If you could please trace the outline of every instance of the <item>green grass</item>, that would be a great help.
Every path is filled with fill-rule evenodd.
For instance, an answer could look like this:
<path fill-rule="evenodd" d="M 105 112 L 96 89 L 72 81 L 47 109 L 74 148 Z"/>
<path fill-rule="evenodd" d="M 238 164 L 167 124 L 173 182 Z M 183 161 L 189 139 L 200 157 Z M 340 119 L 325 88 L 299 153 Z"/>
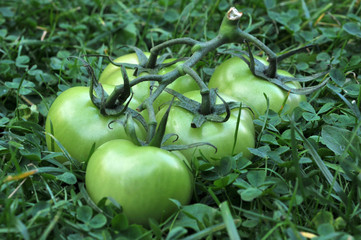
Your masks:
<path fill-rule="evenodd" d="M 3 1 L 0 5 L 0 117 L 1 138 L 0 143 L 0 239 L 127 239 L 146 238 L 169 239 L 304 239 L 308 234 L 320 239 L 361 239 L 361 162 L 361 84 L 361 0 L 332 1 L 323 0 L 281 1 L 233 1 L 178 1 L 173 5 L 161 4 L 151 1 L 93 1 L 89 0 L 61 1 L 36 0 L 26 1 Z M 146 51 L 155 45 L 172 38 L 189 37 L 202 41 L 215 37 L 224 14 L 233 4 L 245 14 L 240 28 L 251 33 L 278 53 L 309 44 L 316 45 L 310 52 L 299 54 L 283 62 L 280 67 L 298 76 L 313 74 L 333 68 L 326 78 L 331 78 L 326 86 L 308 96 L 308 102 L 300 105 L 291 117 L 271 112 L 253 121 L 258 127 L 256 148 L 251 149 L 254 156 L 249 160 L 239 157 L 229 157 L 219 166 L 211 166 L 201 159 L 194 167 L 196 186 L 192 202 L 186 206 L 180 206 L 177 213 L 162 223 L 152 222 L 150 229 L 134 225 L 130 225 L 118 206 L 95 205 L 88 196 L 84 186 L 84 166 L 65 166 L 55 160 L 58 153 L 50 152 L 45 145 L 44 124 L 49 107 L 58 94 L 72 86 L 87 85 L 89 77 L 79 61 L 67 57 L 88 54 L 107 54 L 114 57 L 130 52 L 124 45 L 134 45 Z M 214 51 L 204 58 L 197 70 L 206 81 L 215 67 L 230 56 Z M 177 46 L 166 50 L 174 57 L 189 56 L 190 49 Z M 107 63 L 96 58 L 88 58 L 98 76 Z M 222 50 L 231 49 L 237 45 L 227 45 Z M 260 50 L 253 50 L 261 56 Z"/>

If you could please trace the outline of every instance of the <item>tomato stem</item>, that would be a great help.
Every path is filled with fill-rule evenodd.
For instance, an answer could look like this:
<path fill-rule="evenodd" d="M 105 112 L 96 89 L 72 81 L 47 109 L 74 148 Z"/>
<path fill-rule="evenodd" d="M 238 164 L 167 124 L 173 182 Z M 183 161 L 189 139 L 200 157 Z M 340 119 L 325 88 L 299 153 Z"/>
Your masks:
<path fill-rule="evenodd" d="M 206 90 L 201 91 L 202 101 L 201 99 L 200 113 L 203 115 L 207 115 L 213 112 L 212 111 L 213 106 L 212 105 L 216 104 L 214 103 L 212 104 L 210 97 L 210 93 L 209 89 L 204 89 Z"/>
<path fill-rule="evenodd" d="M 156 64 L 156 61 L 158 57 L 159 52 L 164 49 L 171 46 L 178 44 L 186 44 L 192 46 L 193 46 L 199 43 L 199 42 L 191 38 L 189 38 L 185 37 L 187 38 L 182 38 L 174 39 L 164 42 L 156 46 L 155 46 L 150 50 L 151 54 L 148 61 L 147 66 L 147 68 L 154 68 Z"/>

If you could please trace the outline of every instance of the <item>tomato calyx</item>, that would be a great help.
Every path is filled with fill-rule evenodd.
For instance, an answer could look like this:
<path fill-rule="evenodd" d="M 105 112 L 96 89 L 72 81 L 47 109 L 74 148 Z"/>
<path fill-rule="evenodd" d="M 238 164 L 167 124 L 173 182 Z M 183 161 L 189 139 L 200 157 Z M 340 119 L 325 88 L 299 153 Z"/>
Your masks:
<path fill-rule="evenodd" d="M 174 142 L 178 140 L 178 135 L 173 133 L 165 135 L 166 128 L 169 114 L 172 106 L 175 102 L 174 101 L 174 96 L 167 109 L 167 110 L 162 117 L 161 121 L 159 122 L 158 127 L 154 135 L 151 139 L 149 143 L 149 146 L 153 146 L 158 147 L 164 149 L 168 151 L 175 151 L 184 150 L 201 146 L 207 145 L 212 147 L 216 150 L 214 151 L 217 152 L 217 148 L 213 145 L 207 142 L 199 142 L 191 144 L 185 145 L 162 145 L 171 137 L 176 135 L 176 139 L 172 142 Z"/>
<path fill-rule="evenodd" d="M 88 62 L 83 59 L 78 57 L 73 56 L 70 58 L 75 58 L 81 61 L 86 69 L 91 78 L 89 90 L 89 95 L 92 102 L 100 111 L 101 114 L 106 115 L 111 115 L 116 116 L 124 113 L 127 109 L 131 99 L 131 91 L 129 83 L 129 79 L 126 73 L 124 66 L 121 67 L 122 74 L 124 78 L 124 85 L 122 88 L 120 94 L 118 91 L 114 91 L 110 96 L 107 93 L 97 79 L 93 69 Z M 118 94 L 113 94 L 115 92 Z"/>
<path fill-rule="evenodd" d="M 129 79 L 126 73 L 125 67 L 122 64 L 121 71 L 124 79 L 124 83 L 120 92 L 116 87 L 112 94 L 108 95 L 105 91 L 102 85 L 97 80 L 94 73 L 92 68 L 88 64 L 87 69 L 89 74 L 91 75 L 92 79 L 89 92 L 92 103 L 99 109 L 101 114 L 109 116 L 116 116 L 124 113 L 128 110 L 128 106 L 131 100 L 133 95 L 129 83 Z"/>
<path fill-rule="evenodd" d="M 217 89 L 211 88 L 208 93 L 202 93 L 202 103 L 188 98 L 181 94 L 171 89 L 167 88 L 164 90 L 178 99 L 178 100 L 173 103 L 175 106 L 180 107 L 190 112 L 194 115 L 191 125 L 192 128 L 200 128 L 206 121 L 217 122 L 221 123 L 225 122 L 229 119 L 232 109 L 239 108 L 241 103 L 237 102 L 227 102 L 217 93 Z M 222 104 L 216 104 L 217 96 L 222 102 Z M 203 110 L 205 109 L 209 110 L 206 112 Z M 204 99 L 208 99 L 205 102 Z M 208 94 L 208 96 L 204 96 Z M 225 116 L 221 116 L 225 114 Z"/>
<path fill-rule="evenodd" d="M 73 57 L 80 60 L 83 64 L 91 78 L 89 90 L 89 95 L 92 102 L 99 110 L 102 115 L 111 116 L 118 116 L 122 114 L 130 115 L 138 121 L 147 131 L 148 126 L 143 116 L 138 112 L 128 107 L 133 95 L 130 87 L 129 80 L 123 65 L 121 65 L 121 69 L 124 80 L 124 84 L 122 86 L 121 91 L 117 90 L 117 86 L 111 95 L 106 92 L 103 87 L 98 81 L 96 77 L 93 69 L 87 61 L 77 57 Z"/>
<path fill-rule="evenodd" d="M 223 53 L 230 54 L 243 60 L 248 66 L 253 75 L 259 78 L 263 79 L 272 83 L 278 86 L 284 90 L 288 92 L 296 94 L 305 95 L 309 94 L 321 88 L 327 84 L 328 78 L 315 86 L 299 88 L 292 88 L 285 83 L 292 82 L 307 82 L 315 80 L 320 77 L 326 74 L 329 71 L 317 73 L 310 76 L 304 77 L 299 78 L 276 74 L 272 77 L 268 76 L 269 71 L 271 64 L 269 67 L 261 61 L 255 58 L 252 53 L 249 45 L 247 41 L 246 42 L 248 52 L 243 51 L 239 49 L 233 49 L 224 51 Z M 277 58 L 279 58 L 278 63 L 282 60 L 299 52 L 304 51 L 313 46 L 306 46 L 291 51 L 282 55 Z"/>

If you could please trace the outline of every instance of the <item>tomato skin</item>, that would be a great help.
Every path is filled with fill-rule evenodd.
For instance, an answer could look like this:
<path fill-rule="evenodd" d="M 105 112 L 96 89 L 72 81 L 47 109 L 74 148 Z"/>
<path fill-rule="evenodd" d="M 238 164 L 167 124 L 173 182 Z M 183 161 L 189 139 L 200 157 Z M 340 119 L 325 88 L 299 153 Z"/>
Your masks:
<path fill-rule="evenodd" d="M 80 162 L 82 162 L 88 159 L 92 146 L 95 142 L 95 148 L 108 141 L 113 139 L 122 138 L 129 139 L 125 132 L 123 125 L 119 122 L 115 122 L 108 126 L 111 121 L 118 119 L 122 119 L 126 116 L 116 117 L 110 117 L 101 115 L 98 109 L 91 101 L 89 95 L 89 87 L 71 87 L 59 95 L 52 104 L 47 117 L 45 127 L 45 131 L 52 134 L 65 148 L 71 156 Z M 52 149 L 52 138 L 46 134 L 46 140 L 49 151 L 61 152 L 61 150 L 55 142 L 53 142 L 54 149 Z M 145 130 L 140 126 L 136 125 L 136 130 L 140 137 L 145 137 Z M 109 93 L 113 90 L 114 86 L 108 86 L 104 85 L 105 90 Z M 61 163 L 66 161 L 66 157 L 59 157 L 58 159 Z"/>
<path fill-rule="evenodd" d="M 181 151 L 190 162 L 193 157 L 199 157 L 200 155 L 198 150 L 201 150 L 203 155 L 212 162 L 216 164 L 218 160 L 225 156 L 231 156 L 234 140 L 234 135 L 236 128 L 239 109 L 238 108 L 231 111 L 231 115 L 228 121 L 223 123 L 210 122 L 208 121 L 203 124 L 200 128 L 191 128 L 191 123 L 194 116 L 191 112 L 177 106 L 173 106 L 170 110 L 166 128 L 166 134 L 171 133 L 176 133 L 179 137 L 177 141 L 172 143 L 181 145 L 202 142 L 207 142 L 212 144 L 217 147 L 217 153 L 215 153 L 215 149 L 209 146 L 202 146 L 195 149 L 189 149 Z M 248 109 L 242 109 L 237 138 L 237 143 L 234 152 L 236 154 L 242 152 L 244 157 L 250 158 L 251 154 L 248 148 L 253 148 L 255 144 L 255 133 L 253 121 L 253 116 Z M 201 97 L 199 91 L 191 91 L 184 94 L 186 97 L 201 102 Z M 163 107 L 157 115 L 157 121 L 159 122 L 167 107 Z M 223 98 L 228 101 L 235 100 L 222 94 Z M 217 99 L 217 103 L 221 103 L 219 99 Z"/>
<path fill-rule="evenodd" d="M 104 70 L 100 76 L 99 82 L 111 85 L 116 85 L 123 84 L 124 81 L 121 73 L 120 68 L 110 63 Z M 172 89 L 181 93 L 187 92 L 193 90 L 200 89 L 196 83 L 189 75 L 185 75 L 178 78 L 173 82 L 167 86 L 167 87 Z M 150 95 L 150 82 L 144 82 L 136 85 L 132 87 L 133 92 L 135 98 L 142 102 Z M 124 63 L 139 64 L 138 56 L 134 53 L 124 55 L 114 60 L 114 62 L 119 63 Z M 156 111 L 159 109 L 160 105 L 172 99 L 172 96 L 164 92 L 155 100 L 153 107 Z M 159 75 L 163 75 L 173 70 L 183 62 L 179 62 L 177 63 L 162 69 L 158 72 Z M 128 77 L 130 81 L 136 78 L 133 74 L 134 74 L 134 69 L 126 69 Z M 176 59 L 166 59 L 163 63 L 168 63 L 173 61 Z M 150 53 L 145 53 L 146 56 L 149 57 Z"/>
<path fill-rule="evenodd" d="M 256 117 L 265 113 L 267 109 L 267 103 L 263 94 L 265 93 L 269 99 L 270 109 L 276 112 L 280 111 L 284 101 L 287 97 L 288 93 L 283 90 L 276 85 L 253 75 L 248 66 L 241 58 L 233 57 L 220 64 L 215 70 L 209 82 L 209 88 L 218 88 L 220 92 L 231 96 L 248 105 L 254 110 Z M 292 112 L 294 108 L 298 106 L 301 101 L 306 101 L 306 97 L 304 95 L 290 94 L 286 102 L 289 107 L 287 113 Z M 297 82 L 291 82 L 286 84 L 294 88 L 301 88 L 300 84 Z M 292 75 L 285 71 L 279 70 L 276 72 L 281 75 L 292 76 Z M 265 62 L 262 58 L 258 60 Z"/>
<path fill-rule="evenodd" d="M 124 213 L 130 222 L 147 226 L 149 218 L 153 218 L 159 221 L 164 220 L 177 210 L 176 206 L 168 198 L 176 199 L 183 205 L 189 203 L 192 195 L 193 183 L 193 178 L 186 164 L 186 159 L 179 153 L 175 154 L 159 148 L 148 146 L 139 147 L 127 140 L 119 139 L 110 141 L 102 145 L 94 152 L 89 161 L 87 166 L 85 178 L 87 191 L 94 202 L 97 203 L 103 198 L 109 196 L 116 200 L 122 207 Z"/>

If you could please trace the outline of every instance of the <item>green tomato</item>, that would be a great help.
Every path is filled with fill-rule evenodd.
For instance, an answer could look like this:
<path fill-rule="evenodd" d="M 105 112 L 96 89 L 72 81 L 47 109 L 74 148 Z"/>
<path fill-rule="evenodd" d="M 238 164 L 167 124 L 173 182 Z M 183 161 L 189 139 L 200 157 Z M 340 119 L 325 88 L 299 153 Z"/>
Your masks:
<path fill-rule="evenodd" d="M 290 94 L 287 99 L 288 93 L 276 85 L 253 75 L 248 66 L 244 61 L 237 57 L 233 57 L 220 64 L 215 70 L 209 82 L 209 88 L 218 88 L 220 92 L 229 95 L 250 106 L 254 111 L 256 116 L 264 114 L 267 109 L 267 102 L 264 96 L 265 93 L 269 99 L 270 109 L 278 113 L 282 108 L 287 97 L 286 105 L 288 105 L 287 113 L 292 112 L 294 108 L 298 106 L 301 101 L 306 101 L 306 97 L 304 95 Z M 291 82 L 286 85 L 295 88 L 301 88 L 300 84 L 297 82 Z M 292 75 L 285 71 L 279 70 L 276 72 L 281 75 L 292 76 Z M 258 59 L 264 62 L 264 60 Z"/>
<path fill-rule="evenodd" d="M 60 94 L 55 100 L 49 110 L 45 126 L 45 131 L 52 134 L 56 138 L 72 157 L 80 162 L 87 160 L 90 155 L 93 144 L 95 144 L 95 148 L 110 140 L 119 138 L 130 139 L 125 132 L 124 128 L 120 121 L 124 120 L 125 116 L 115 117 L 104 116 L 100 114 L 99 110 L 91 101 L 89 95 L 89 87 L 72 87 Z M 61 152 L 60 148 L 47 133 L 46 138 L 48 149 L 55 152 Z M 146 132 L 141 125 L 135 124 L 136 130 L 139 137 L 144 138 Z M 115 88 L 111 86 L 104 85 L 104 88 L 108 94 Z M 66 161 L 66 157 L 59 157 L 58 160 L 62 162 Z M 136 105 L 138 103 L 134 100 L 132 104 Z M 111 124 L 112 120 L 119 120 Z"/>
<path fill-rule="evenodd" d="M 231 111 L 231 115 L 228 121 L 223 123 L 219 123 L 207 121 L 199 128 L 191 128 L 191 123 L 194 116 L 192 113 L 180 107 L 173 106 L 170 110 L 166 128 L 166 134 L 171 133 L 176 133 L 179 137 L 175 144 L 183 145 L 200 142 L 207 142 L 212 144 L 217 147 L 217 153 L 215 153 L 215 149 L 207 145 L 198 147 L 197 149 L 189 149 L 181 151 L 190 162 L 193 157 L 201 156 L 198 150 L 201 150 L 202 154 L 209 160 L 214 163 L 217 163 L 222 157 L 234 155 L 242 152 L 244 157 L 250 157 L 251 154 L 248 148 L 253 148 L 255 144 L 255 131 L 253 121 L 253 115 L 249 110 L 245 108 L 241 110 L 241 115 L 239 125 L 236 145 L 234 151 L 232 152 L 237 123 L 237 120 L 239 109 L 234 109 Z M 184 94 L 184 96 L 196 101 L 201 102 L 201 96 L 199 91 L 191 91 Z M 158 123 L 164 114 L 167 108 L 168 107 L 163 107 L 156 116 Z M 237 101 L 230 97 L 223 95 L 221 96 L 227 101 Z M 217 98 L 217 104 L 222 102 Z"/>
<path fill-rule="evenodd" d="M 104 197 L 110 197 L 117 201 L 122 207 L 124 213 L 130 222 L 147 226 L 149 217 L 160 221 L 164 220 L 177 210 L 176 205 L 169 199 L 176 199 L 183 205 L 189 203 L 192 195 L 193 183 L 193 178 L 186 164 L 187 160 L 178 152 L 171 152 L 158 148 L 150 146 L 137 146 L 126 140 L 120 139 L 110 141 L 102 145 L 94 152 L 89 161 L 87 166 L 85 178 L 87 191 L 94 202 L 97 203 Z"/>
<path fill-rule="evenodd" d="M 111 85 L 116 85 L 123 84 L 124 82 L 120 69 L 120 68 L 110 63 L 104 70 L 99 78 L 99 82 Z M 185 75 L 178 78 L 173 82 L 166 87 L 173 89 L 178 92 L 183 93 L 193 90 L 199 89 L 199 88 L 195 81 L 188 75 Z M 140 83 L 132 87 L 134 93 L 134 97 L 140 101 L 144 101 L 150 94 L 150 81 Z M 139 64 L 138 56 L 134 53 L 132 53 L 120 57 L 114 60 L 114 62 L 119 63 L 124 63 Z M 172 96 L 164 92 L 155 100 L 153 107 L 156 111 L 159 109 L 160 105 L 172 99 Z M 172 71 L 179 65 L 183 62 L 180 62 L 164 68 L 159 71 L 158 75 L 163 75 Z M 134 73 L 134 69 L 126 69 L 130 81 L 135 79 Z M 176 59 L 166 59 L 163 63 L 168 63 L 173 61 Z M 149 53 L 144 53 L 148 56 L 149 56 Z"/>

